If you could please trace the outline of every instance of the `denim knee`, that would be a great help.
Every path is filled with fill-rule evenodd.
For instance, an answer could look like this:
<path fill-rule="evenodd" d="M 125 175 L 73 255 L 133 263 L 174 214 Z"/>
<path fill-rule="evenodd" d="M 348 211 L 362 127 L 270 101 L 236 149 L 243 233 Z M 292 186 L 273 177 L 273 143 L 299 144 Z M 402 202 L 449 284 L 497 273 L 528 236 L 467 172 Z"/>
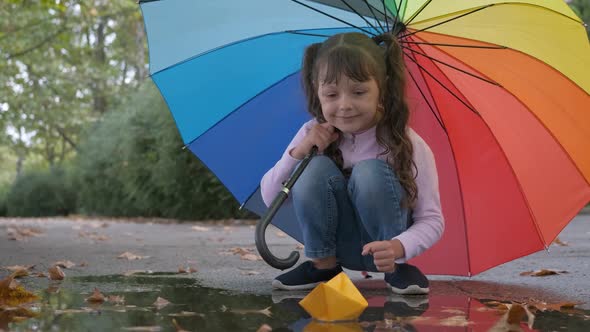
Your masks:
<path fill-rule="evenodd" d="M 375 202 L 383 199 L 384 189 L 393 189 L 393 193 L 399 201 L 402 199 L 403 192 L 397 176 L 389 164 L 385 161 L 378 159 L 368 159 L 357 163 L 352 170 L 348 186 L 349 195 L 363 198 L 364 201 L 371 202 Z"/>
<path fill-rule="evenodd" d="M 308 165 L 295 183 L 292 189 L 293 197 L 301 198 L 304 197 L 312 197 L 321 191 L 332 177 L 340 175 L 341 173 L 335 163 L 328 157 L 321 155 L 312 158 Z"/>

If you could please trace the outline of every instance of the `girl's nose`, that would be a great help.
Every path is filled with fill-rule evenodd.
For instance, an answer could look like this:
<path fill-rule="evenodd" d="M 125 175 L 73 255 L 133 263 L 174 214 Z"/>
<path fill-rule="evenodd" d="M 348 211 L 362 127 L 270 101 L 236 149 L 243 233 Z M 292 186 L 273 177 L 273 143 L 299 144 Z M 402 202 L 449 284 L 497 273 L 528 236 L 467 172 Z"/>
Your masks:
<path fill-rule="evenodd" d="M 350 98 L 344 96 L 340 98 L 339 105 L 339 109 L 342 110 L 348 110 L 352 108 L 352 104 Z"/>

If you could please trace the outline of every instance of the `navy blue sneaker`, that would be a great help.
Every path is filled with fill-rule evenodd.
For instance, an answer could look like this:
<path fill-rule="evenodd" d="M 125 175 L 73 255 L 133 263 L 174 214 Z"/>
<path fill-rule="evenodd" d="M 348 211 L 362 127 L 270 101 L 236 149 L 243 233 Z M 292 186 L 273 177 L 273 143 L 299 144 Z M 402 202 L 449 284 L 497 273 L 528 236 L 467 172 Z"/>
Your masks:
<path fill-rule="evenodd" d="M 307 261 L 290 271 L 280 275 L 273 280 L 272 287 L 276 289 L 289 290 L 303 290 L 312 289 L 322 282 L 328 281 L 343 271 L 340 265 L 338 265 L 331 269 L 316 269 L 312 261 Z"/>
<path fill-rule="evenodd" d="M 394 293 L 404 295 L 421 295 L 429 293 L 429 284 L 428 280 L 422 272 L 415 266 L 408 264 L 396 264 L 396 270 L 392 273 L 385 273 L 385 280 Z"/>

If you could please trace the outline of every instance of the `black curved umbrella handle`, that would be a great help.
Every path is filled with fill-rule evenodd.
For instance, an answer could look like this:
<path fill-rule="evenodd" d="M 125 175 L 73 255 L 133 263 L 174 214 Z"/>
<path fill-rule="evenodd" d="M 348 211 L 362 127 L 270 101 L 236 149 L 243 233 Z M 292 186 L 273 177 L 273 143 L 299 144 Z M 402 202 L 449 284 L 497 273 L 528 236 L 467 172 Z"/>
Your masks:
<path fill-rule="evenodd" d="M 265 214 L 259 221 L 256 226 L 255 235 L 255 244 L 260 255 L 266 263 L 275 268 L 283 270 L 291 267 L 296 264 L 300 256 L 299 252 L 293 250 L 288 257 L 284 259 L 279 258 L 273 255 L 268 248 L 265 237 L 266 228 L 271 223 L 272 219 L 288 196 L 291 189 L 312 158 L 317 152 L 317 148 L 315 145 L 306 157 L 302 161 L 277 195 Z"/>

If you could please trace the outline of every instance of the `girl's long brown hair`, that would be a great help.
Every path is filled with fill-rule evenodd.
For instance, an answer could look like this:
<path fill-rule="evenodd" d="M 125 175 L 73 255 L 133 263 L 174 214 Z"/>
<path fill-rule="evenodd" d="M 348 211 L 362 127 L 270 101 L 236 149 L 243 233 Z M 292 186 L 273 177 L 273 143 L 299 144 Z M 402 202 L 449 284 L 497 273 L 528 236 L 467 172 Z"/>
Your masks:
<path fill-rule="evenodd" d="M 410 208 L 414 206 L 417 196 L 417 187 L 415 181 L 415 177 L 417 170 L 413 160 L 413 147 L 407 132 L 407 126 L 409 118 L 409 110 L 405 97 L 405 68 L 401 49 L 394 35 L 387 33 L 371 38 L 361 33 L 345 33 L 332 36 L 322 43 L 311 44 L 305 51 L 302 67 L 302 80 L 307 100 L 308 112 L 321 123 L 326 121 L 323 116 L 317 92 L 319 85 L 319 75 L 320 69 L 325 70 L 325 76 L 322 83 L 332 83 L 337 81 L 340 76 L 344 75 L 356 81 L 363 82 L 373 78 L 377 81 L 380 93 L 380 103 L 383 107 L 383 114 L 376 128 L 376 138 L 378 142 L 385 150 L 382 154 L 387 156 L 387 162 L 391 165 L 407 195 L 402 205 Z M 339 150 L 340 140 L 336 140 L 323 153 L 330 158 L 344 171 L 341 151 Z"/>

